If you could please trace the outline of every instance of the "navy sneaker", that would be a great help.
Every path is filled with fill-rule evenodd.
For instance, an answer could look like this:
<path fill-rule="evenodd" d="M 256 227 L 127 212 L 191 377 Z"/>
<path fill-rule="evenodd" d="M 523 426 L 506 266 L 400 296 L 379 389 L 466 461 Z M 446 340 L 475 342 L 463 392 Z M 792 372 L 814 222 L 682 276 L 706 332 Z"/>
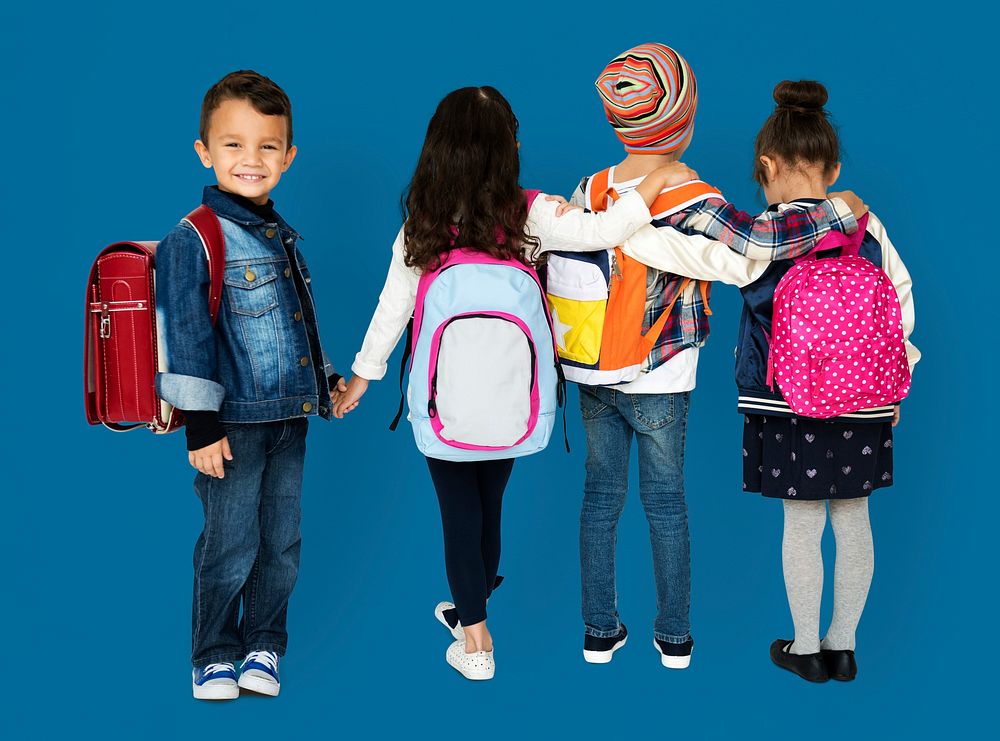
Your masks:
<path fill-rule="evenodd" d="M 691 656 L 693 648 L 693 639 L 689 637 L 688 640 L 682 643 L 672 643 L 654 638 L 654 646 L 661 655 L 661 664 L 665 667 L 673 669 L 686 669 L 690 664 Z"/>
<path fill-rule="evenodd" d="M 234 664 L 226 662 L 211 663 L 203 667 L 194 669 L 192 684 L 194 698 L 204 700 L 225 700 L 234 699 L 239 696 L 239 691 Z"/>
<path fill-rule="evenodd" d="M 608 664 L 612 659 L 614 652 L 626 644 L 627 636 L 627 630 L 625 625 L 621 623 L 619 632 L 616 636 L 608 637 L 596 637 L 585 633 L 583 656 L 586 662 L 596 664 Z"/>
<path fill-rule="evenodd" d="M 248 654 L 242 663 L 238 686 L 244 689 L 261 694 L 271 696 L 278 696 L 280 689 L 280 683 L 278 673 L 278 656 L 272 651 L 253 651 Z"/>

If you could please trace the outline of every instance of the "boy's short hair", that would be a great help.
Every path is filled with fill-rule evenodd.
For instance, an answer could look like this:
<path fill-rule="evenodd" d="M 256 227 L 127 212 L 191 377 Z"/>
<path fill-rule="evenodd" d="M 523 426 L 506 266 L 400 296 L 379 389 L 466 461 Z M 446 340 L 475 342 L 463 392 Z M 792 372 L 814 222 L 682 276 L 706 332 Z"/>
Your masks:
<path fill-rule="evenodd" d="M 210 88 L 205 95 L 201 111 L 199 134 L 201 141 L 207 144 L 208 129 L 213 112 L 226 100 L 244 100 L 250 103 L 255 110 L 264 115 L 277 115 L 284 116 L 287 122 L 288 146 L 292 145 L 292 114 L 290 100 L 282 88 L 268 78 L 252 70 L 240 70 L 229 73 Z"/>

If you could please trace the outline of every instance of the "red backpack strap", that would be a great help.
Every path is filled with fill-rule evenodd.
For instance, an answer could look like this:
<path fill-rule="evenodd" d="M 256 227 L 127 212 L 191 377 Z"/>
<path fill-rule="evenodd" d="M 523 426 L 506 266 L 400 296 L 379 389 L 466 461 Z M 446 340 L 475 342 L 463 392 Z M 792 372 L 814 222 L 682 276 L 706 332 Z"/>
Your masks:
<path fill-rule="evenodd" d="M 217 318 L 221 300 L 225 259 L 225 240 L 221 225 L 217 216 L 208 206 L 201 205 L 186 216 L 183 220 L 190 224 L 201 240 L 206 254 L 210 279 L 209 302 L 209 311 L 213 325 Z"/>

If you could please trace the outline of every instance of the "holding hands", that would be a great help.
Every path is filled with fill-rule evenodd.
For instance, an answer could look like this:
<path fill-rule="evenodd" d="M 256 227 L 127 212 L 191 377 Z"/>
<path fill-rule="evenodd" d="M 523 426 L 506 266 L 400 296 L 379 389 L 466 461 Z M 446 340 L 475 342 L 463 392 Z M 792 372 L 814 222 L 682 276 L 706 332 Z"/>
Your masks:
<path fill-rule="evenodd" d="M 368 389 L 369 381 L 359 376 L 355 375 L 346 383 L 341 379 L 336 389 L 330 392 L 330 397 L 333 404 L 332 414 L 338 419 L 342 419 L 344 415 L 354 410 L 358 405 L 360 399 Z"/>

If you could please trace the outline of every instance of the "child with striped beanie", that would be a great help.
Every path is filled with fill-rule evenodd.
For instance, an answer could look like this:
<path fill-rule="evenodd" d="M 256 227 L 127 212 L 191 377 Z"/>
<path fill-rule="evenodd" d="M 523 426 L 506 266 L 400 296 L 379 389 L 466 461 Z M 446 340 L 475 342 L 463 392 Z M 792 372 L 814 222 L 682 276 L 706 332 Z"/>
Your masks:
<path fill-rule="evenodd" d="M 695 388 L 698 354 L 709 333 L 709 283 L 654 269 L 633 256 L 628 241 L 609 258 L 617 280 L 646 287 L 643 332 L 659 334 L 633 381 L 614 380 L 614 368 L 607 374 L 582 375 L 568 348 L 581 329 L 570 314 L 560 315 L 551 279 L 561 253 L 550 253 L 550 302 L 557 325 L 566 330 L 559 350 L 566 377 L 577 382 L 588 451 L 581 518 L 581 554 L 585 661 L 606 664 L 628 635 L 618 616 L 615 580 L 615 550 L 617 526 L 627 492 L 629 450 L 633 436 L 637 441 L 640 472 L 640 497 L 649 520 L 657 598 L 657 614 L 653 627 L 653 642 L 664 667 L 682 669 L 689 665 L 693 644 L 689 620 L 690 592 L 690 555 L 683 472 L 685 434 L 691 391 Z M 698 96 L 695 75 L 686 60 L 675 50 L 660 43 L 646 43 L 625 51 L 610 62 L 595 82 L 607 117 L 627 152 L 623 162 L 583 179 L 573 195 L 573 204 L 599 212 L 638 186 L 655 168 L 679 159 L 691 141 Z M 864 204 L 852 194 L 834 194 L 809 209 L 754 217 L 735 208 L 715 189 L 699 180 L 665 189 L 651 207 L 652 225 L 641 229 L 656 242 L 689 250 L 705 245 L 705 235 L 750 258 L 760 260 L 786 259 L 806 253 L 830 230 L 854 232 Z M 645 280 L 631 281 L 626 276 L 637 269 L 646 271 Z M 604 337 L 615 336 L 615 327 L 604 324 Z M 583 264 L 566 260 L 567 270 Z"/>
<path fill-rule="evenodd" d="M 608 120 L 625 146 L 626 151 L 644 154 L 667 154 L 682 148 L 690 138 L 698 99 L 696 78 L 688 62 L 672 48 L 659 43 L 646 43 L 628 50 L 610 62 L 595 83 L 602 100 Z"/>

